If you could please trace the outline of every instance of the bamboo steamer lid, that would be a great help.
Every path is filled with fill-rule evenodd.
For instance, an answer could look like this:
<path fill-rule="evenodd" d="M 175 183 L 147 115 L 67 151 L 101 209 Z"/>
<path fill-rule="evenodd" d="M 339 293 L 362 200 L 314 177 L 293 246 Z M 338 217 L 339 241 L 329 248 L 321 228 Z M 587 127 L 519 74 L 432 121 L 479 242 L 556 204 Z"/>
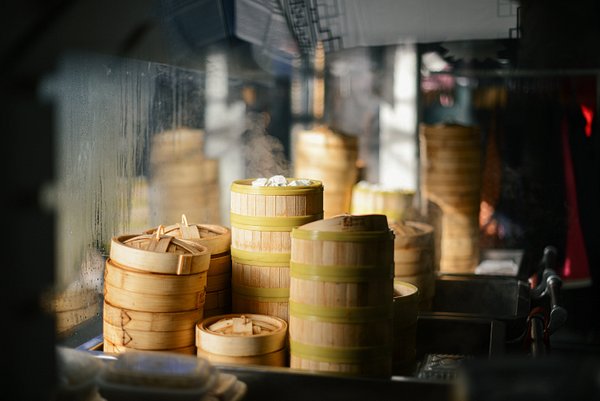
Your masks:
<path fill-rule="evenodd" d="M 210 260 L 210 253 L 207 247 L 185 240 L 176 238 L 172 236 L 164 235 L 164 229 L 161 225 L 155 234 L 125 235 L 113 237 L 111 241 L 110 258 L 120 265 L 130 268 L 154 273 L 173 274 L 193 274 L 208 271 Z"/>
<path fill-rule="evenodd" d="M 166 295 L 173 295 L 195 293 L 203 291 L 206 285 L 207 280 L 207 276 L 206 272 L 186 275 L 163 274 L 157 273 L 148 273 L 120 266 L 109 258 L 106 262 L 104 278 L 105 283 L 132 293 L 139 294 Z"/>
<path fill-rule="evenodd" d="M 202 308 L 179 312 L 149 312 L 133 310 L 114 306 L 105 300 L 103 307 L 103 320 L 108 323 L 114 326 L 140 331 L 176 331 L 193 329 L 198 322 L 202 320 L 203 316 L 203 312 Z"/>
<path fill-rule="evenodd" d="M 212 354 L 236 357 L 254 356 L 276 352 L 286 348 L 286 342 L 288 325 L 283 319 L 272 316 L 257 314 L 229 314 L 215 316 L 205 319 L 196 325 L 196 346 L 203 351 Z"/>
<path fill-rule="evenodd" d="M 293 230 L 296 236 L 307 237 L 311 239 L 318 239 L 336 241 L 349 241 L 359 238 L 365 240 L 394 239 L 393 231 L 389 229 L 387 218 L 385 215 L 378 214 L 360 215 L 342 214 L 328 219 L 320 220 L 305 224 Z"/>
<path fill-rule="evenodd" d="M 176 238 L 187 240 L 201 245 L 207 248 L 212 256 L 228 252 L 230 251 L 231 239 L 231 233 L 230 229 L 224 226 L 212 224 L 190 224 L 185 214 L 181 214 L 181 223 L 164 227 L 164 234 L 172 236 Z M 155 234 L 158 228 L 153 228 L 145 232 L 147 234 Z"/>

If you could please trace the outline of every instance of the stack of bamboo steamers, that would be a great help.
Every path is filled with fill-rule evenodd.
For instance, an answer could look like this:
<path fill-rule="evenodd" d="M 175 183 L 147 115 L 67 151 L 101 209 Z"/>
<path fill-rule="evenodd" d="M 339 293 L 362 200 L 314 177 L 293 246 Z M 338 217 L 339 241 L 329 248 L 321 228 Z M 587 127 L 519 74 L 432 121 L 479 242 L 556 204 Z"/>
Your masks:
<path fill-rule="evenodd" d="M 132 349 L 193 353 L 214 363 L 263 365 L 341 373 L 358 376 L 389 377 L 395 373 L 409 373 L 415 364 L 416 319 L 421 291 L 415 285 L 394 278 L 394 232 L 384 214 L 355 215 L 345 214 L 323 219 L 323 186 L 321 181 L 286 178 L 282 186 L 254 186 L 252 179 L 234 181 L 231 186 L 231 229 L 210 224 L 189 224 L 184 214 L 180 223 L 152 228 L 139 235 L 125 235 L 112 238 L 110 258 L 106 261 L 104 299 L 104 347 L 106 352 L 123 352 Z M 231 285 L 231 310 L 217 301 L 209 308 L 209 297 L 225 290 L 224 285 Z M 414 248 L 421 251 L 424 246 L 422 241 L 413 241 Z"/>
<path fill-rule="evenodd" d="M 479 129 L 474 126 L 467 126 L 456 124 L 445 124 L 431 125 L 421 124 L 420 131 L 421 174 L 423 197 L 437 204 L 441 210 L 441 216 L 439 248 L 439 271 L 445 273 L 473 273 L 479 261 L 479 214 L 481 179 L 481 142 Z"/>
<path fill-rule="evenodd" d="M 394 188 L 386 188 L 382 186 L 361 181 L 354 186 L 352 197 L 352 214 L 382 214 L 386 215 L 390 227 L 393 231 L 395 236 L 394 245 L 394 279 L 398 282 L 412 283 L 419 289 L 419 299 L 418 308 L 425 311 L 430 309 L 435 291 L 434 236 L 434 227 L 428 224 L 409 220 L 413 213 L 413 202 L 415 191 L 406 189 Z"/>
<path fill-rule="evenodd" d="M 323 218 L 323 184 L 315 179 L 308 186 L 252 186 L 252 179 L 234 181 L 231 186 L 231 211 L 230 215 L 231 225 L 232 282 L 233 312 L 265 314 L 288 321 L 288 302 L 290 291 L 290 278 L 289 274 L 291 246 L 290 234 L 293 228 Z M 288 183 L 293 179 L 286 179 Z"/>
<path fill-rule="evenodd" d="M 290 317 L 289 324 L 290 346 L 290 367 L 299 369 L 337 372 L 354 375 L 388 377 L 392 374 L 393 308 L 393 234 L 384 215 L 342 215 L 311 223 L 293 229 L 290 269 Z"/>
<path fill-rule="evenodd" d="M 324 126 L 318 126 L 311 130 L 301 131 L 295 136 L 294 151 L 294 174 L 298 177 L 311 177 L 321 181 L 324 187 L 323 204 L 324 217 L 328 218 L 336 215 L 350 212 L 353 185 L 357 182 L 359 173 L 357 165 L 358 157 L 358 137 L 332 130 Z"/>
<path fill-rule="evenodd" d="M 150 158 L 150 171 L 151 209 L 154 216 L 158 221 L 165 222 L 178 221 L 181 214 L 186 214 L 191 221 L 199 222 L 208 221 L 218 223 L 220 214 L 219 200 L 219 161 L 215 159 L 209 159 L 204 156 L 204 131 L 195 129 L 180 128 L 155 134 L 152 138 Z"/>
<path fill-rule="evenodd" d="M 164 228 L 164 233 L 177 238 L 189 241 L 207 248 L 210 253 L 210 261 L 206 283 L 206 294 L 204 308 L 204 318 L 216 315 L 225 314 L 231 312 L 231 257 L 230 253 L 231 233 L 230 229 L 221 225 L 209 224 L 192 224 L 188 223 L 187 216 L 182 214 L 181 223 L 168 226 Z M 146 231 L 146 234 L 156 234 L 157 228 Z"/>
<path fill-rule="evenodd" d="M 202 319 L 205 299 L 206 280 L 210 262 L 210 253 L 207 247 L 188 241 L 165 235 L 162 225 L 153 234 L 115 236 L 111 242 L 110 256 L 106 262 L 104 281 L 104 308 L 103 319 L 104 351 L 109 352 L 123 352 L 129 349 L 167 351 L 190 354 L 195 354 L 195 324 Z"/>

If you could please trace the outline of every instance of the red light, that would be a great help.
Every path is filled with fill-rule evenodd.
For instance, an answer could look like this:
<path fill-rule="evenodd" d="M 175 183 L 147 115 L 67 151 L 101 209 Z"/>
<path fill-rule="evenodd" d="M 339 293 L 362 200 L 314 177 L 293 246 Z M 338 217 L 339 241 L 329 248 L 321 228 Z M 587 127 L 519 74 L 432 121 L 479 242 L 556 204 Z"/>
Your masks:
<path fill-rule="evenodd" d="M 594 113 L 592 109 L 584 105 L 581 105 L 581 110 L 584 118 L 586 122 L 585 129 L 586 138 L 587 137 L 591 137 L 592 129 L 592 122 L 594 115 Z"/>

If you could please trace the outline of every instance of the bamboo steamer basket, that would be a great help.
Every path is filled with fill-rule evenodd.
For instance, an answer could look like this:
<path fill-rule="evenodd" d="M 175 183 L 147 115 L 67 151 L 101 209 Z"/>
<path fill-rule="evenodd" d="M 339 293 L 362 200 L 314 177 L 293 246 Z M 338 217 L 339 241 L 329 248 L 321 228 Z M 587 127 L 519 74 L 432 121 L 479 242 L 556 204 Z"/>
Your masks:
<path fill-rule="evenodd" d="M 473 273 L 479 261 L 479 208 L 481 192 L 481 141 L 478 127 L 453 124 L 428 125 L 422 124 L 420 128 L 422 189 L 423 196 L 439 205 L 442 211 L 441 224 L 441 234 L 439 238 L 439 270 L 442 272 Z"/>
<path fill-rule="evenodd" d="M 63 312 L 76 310 L 84 308 L 91 304 L 98 304 L 100 299 L 98 293 L 92 289 L 82 288 L 70 288 L 60 292 L 44 300 L 45 308 L 52 312 Z"/>
<path fill-rule="evenodd" d="M 443 208 L 448 207 L 470 207 L 475 203 L 479 202 L 481 187 L 481 141 L 478 127 L 453 124 L 439 124 L 433 125 L 421 124 L 419 134 L 420 141 L 421 185 L 424 198 L 433 200 Z"/>
<path fill-rule="evenodd" d="M 55 332 L 60 335 L 72 329 L 81 323 L 98 314 L 100 307 L 100 295 L 95 290 L 81 287 L 79 288 L 69 288 L 56 294 L 50 294 L 42 299 L 43 306 L 46 311 L 54 316 L 55 320 Z"/>
<path fill-rule="evenodd" d="M 432 140 L 443 146 L 447 146 L 450 144 L 457 144 L 459 147 L 461 142 L 468 144 L 470 144 L 475 141 L 480 141 L 480 134 L 477 127 L 458 124 L 447 123 L 433 124 L 426 124 L 422 123 L 420 126 L 420 134 L 425 136 L 428 140 Z"/>
<path fill-rule="evenodd" d="M 231 273 L 225 273 L 227 274 L 212 275 L 207 283 L 206 289 L 207 293 L 212 292 L 219 291 L 230 287 L 231 279 Z"/>
<path fill-rule="evenodd" d="M 231 284 L 231 276 L 232 268 L 231 255 L 228 253 L 211 259 L 211 265 L 207 279 L 206 297 L 205 308 L 205 316 L 208 317 L 230 313 L 232 305 Z"/>
<path fill-rule="evenodd" d="M 356 178 L 349 179 L 347 170 L 332 171 L 320 169 L 316 166 L 308 166 L 297 170 L 303 173 L 303 176 L 316 177 L 322 182 L 324 187 L 323 198 L 324 217 L 329 217 L 340 214 L 350 213 L 351 207 L 352 187 L 356 181 Z"/>
<path fill-rule="evenodd" d="M 208 270 L 210 261 L 210 254 L 207 248 L 199 244 L 165 235 L 161 228 L 154 234 L 132 235 L 125 235 L 113 237 L 111 241 L 110 254 L 110 259 L 120 265 L 129 268 L 153 273 L 172 274 L 180 275 L 201 273 Z"/>
<path fill-rule="evenodd" d="M 223 291 L 231 288 L 231 257 L 230 253 L 231 241 L 231 231 L 228 227 L 212 224 L 189 224 L 187 218 L 184 213 L 181 217 L 181 222 L 164 228 L 165 235 L 171 235 L 177 238 L 181 238 L 201 245 L 207 247 L 211 254 L 206 285 L 206 292 L 205 311 L 207 317 L 217 314 L 229 313 L 231 308 L 231 298 L 230 291 L 226 301 L 219 293 Z M 157 228 L 153 228 L 145 233 L 150 234 L 155 232 Z"/>
<path fill-rule="evenodd" d="M 463 212 L 458 212 L 444 211 L 441 220 L 441 235 L 439 249 L 440 247 L 440 264 L 439 271 L 445 273 L 473 273 L 478 265 L 480 257 L 480 251 L 479 240 L 480 238 L 478 208 L 471 211 Z"/>
<path fill-rule="evenodd" d="M 100 294 L 91 289 L 76 289 L 64 291 L 53 298 L 49 307 L 55 318 L 55 330 L 58 335 L 62 334 L 72 329 L 87 320 L 97 315 L 100 310 Z"/>
<path fill-rule="evenodd" d="M 335 131 L 323 126 L 319 126 L 312 130 L 303 131 L 296 134 L 294 148 L 294 175 L 301 177 L 312 177 L 322 182 L 324 187 L 323 201 L 324 217 L 328 218 L 335 215 L 350 212 L 352 198 L 352 188 L 358 179 L 358 137 Z"/>
<path fill-rule="evenodd" d="M 204 289 L 195 293 L 164 295 L 158 295 L 146 293 L 133 293 L 124 289 L 105 284 L 104 289 L 104 298 L 113 305 L 117 305 L 124 308 L 141 311 L 158 312 L 174 312 L 195 310 L 204 307 L 205 299 L 205 293 Z"/>
<path fill-rule="evenodd" d="M 108 340 L 104 339 L 103 342 L 103 352 L 113 354 L 118 354 L 130 351 L 139 351 L 138 349 L 121 345 L 114 344 Z M 193 355 L 196 353 L 196 349 L 195 345 L 179 348 L 169 349 L 151 350 L 157 352 L 165 352 L 181 354 L 188 355 Z"/>
<path fill-rule="evenodd" d="M 206 286 L 207 280 L 207 271 L 194 274 L 184 275 L 149 273 L 126 268 L 115 263 L 109 258 L 106 262 L 106 266 L 104 274 L 104 283 L 117 288 L 124 290 L 133 294 L 144 294 L 166 296 L 183 294 L 198 293 L 202 292 Z"/>
<path fill-rule="evenodd" d="M 112 263 L 110 259 L 106 262 L 104 281 L 104 299 L 114 305 L 132 310 L 152 312 L 174 312 L 192 310 L 203 307 L 205 299 L 206 271 L 194 274 L 183 275 L 147 273 L 124 268 Z"/>
<path fill-rule="evenodd" d="M 116 326 L 104 321 L 103 324 L 103 333 L 104 339 L 115 345 L 142 350 L 163 350 L 181 348 L 193 346 L 195 342 L 194 328 L 174 331 L 159 331 L 137 330 Z"/>
<path fill-rule="evenodd" d="M 184 212 L 192 221 L 209 221 L 216 224 L 220 221 L 219 213 L 220 201 L 219 186 L 217 182 L 211 184 L 195 185 L 196 189 L 191 185 L 174 186 L 153 182 L 151 203 L 153 213 L 158 221 L 177 221 Z"/>
<path fill-rule="evenodd" d="M 394 338 L 393 349 L 393 374 L 407 375 L 412 373 L 416 365 L 416 330 L 419 307 L 419 292 L 417 287 L 409 283 L 398 280 L 394 280 L 394 294 L 393 303 L 394 313 L 393 334 Z"/>
<path fill-rule="evenodd" d="M 218 315 L 222 315 L 230 313 L 231 309 L 232 301 L 232 297 L 231 288 L 206 293 L 206 298 L 204 308 L 204 315 L 206 318 Z"/>
<path fill-rule="evenodd" d="M 418 275 L 398 276 L 394 276 L 394 283 L 406 283 L 414 285 L 419 290 L 419 300 L 418 311 L 425 311 L 430 310 L 432 301 L 435 294 L 435 282 L 437 275 L 435 272 L 426 272 Z"/>
<path fill-rule="evenodd" d="M 210 266 L 208 272 L 208 278 L 210 279 L 211 277 L 226 274 L 231 274 L 231 256 L 229 252 L 221 254 L 218 254 L 211 258 Z"/>
<path fill-rule="evenodd" d="M 385 188 L 363 182 L 354 185 L 352 192 L 352 205 L 351 210 L 352 214 L 385 214 L 390 222 L 400 221 L 404 220 L 412 208 L 415 191 L 406 189 L 395 189 Z"/>
<path fill-rule="evenodd" d="M 187 128 L 180 129 L 164 131 L 153 136 L 150 157 L 150 162 L 151 182 L 150 180 L 152 214 L 160 221 L 178 220 L 181 213 L 186 213 L 188 217 L 196 221 L 210 221 L 218 224 L 220 217 L 219 160 L 205 158 L 203 147 L 204 131 Z"/>
<path fill-rule="evenodd" d="M 154 332 L 164 332 L 188 330 L 194 330 L 195 325 L 203 319 L 203 310 L 199 308 L 190 311 L 174 312 L 166 313 L 137 311 L 115 306 L 105 301 L 103 307 L 103 320 L 113 326 L 120 327 L 127 330 Z"/>
<path fill-rule="evenodd" d="M 206 159 L 201 154 L 184 160 L 170 162 L 155 166 L 152 171 L 153 175 L 153 179 L 165 185 L 175 187 L 179 186 L 184 187 L 190 185 L 195 185 L 195 189 L 200 190 L 203 185 L 214 183 L 218 182 L 219 174 L 219 160 L 215 159 Z"/>
<path fill-rule="evenodd" d="M 167 130 L 154 134 L 151 141 L 152 142 L 151 163 L 155 164 L 164 162 L 169 163 L 181 159 L 185 160 L 195 156 L 201 155 L 203 151 L 204 141 L 204 131 L 197 129 L 193 129 L 186 127 L 172 130 Z"/>
<path fill-rule="evenodd" d="M 289 281 L 289 264 L 291 248 L 290 233 L 293 227 L 323 218 L 323 184 L 319 181 L 313 179 L 310 186 L 260 187 L 252 187 L 252 179 L 234 181 L 231 186 L 231 223 L 232 289 L 232 312 L 261 314 L 279 317 L 287 321 L 288 315 Z M 288 182 L 294 179 L 288 177 Z"/>
<path fill-rule="evenodd" d="M 347 167 L 355 167 L 358 156 L 358 137 L 333 130 L 325 126 L 318 126 L 313 129 L 297 132 L 295 140 L 295 162 L 310 165 L 316 165 L 330 168 L 336 170 L 342 170 Z"/>
<path fill-rule="evenodd" d="M 390 227 L 393 231 L 395 236 L 394 241 L 394 276 L 406 276 L 422 274 L 434 270 L 434 243 L 433 226 L 425 223 L 410 221 L 390 223 Z"/>
<path fill-rule="evenodd" d="M 292 231 L 292 252 L 290 268 L 291 279 L 290 296 L 290 363 L 293 368 L 344 373 L 352 375 L 387 376 L 391 375 L 392 317 L 393 233 L 389 228 L 386 215 L 342 215 L 300 226 Z"/>
<path fill-rule="evenodd" d="M 288 326 L 285 320 L 272 316 L 257 314 L 227 314 L 207 318 L 196 325 L 196 339 L 197 355 L 217 364 L 235 364 L 250 365 L 285 366 L 287 358 L 287 332 Z"/>

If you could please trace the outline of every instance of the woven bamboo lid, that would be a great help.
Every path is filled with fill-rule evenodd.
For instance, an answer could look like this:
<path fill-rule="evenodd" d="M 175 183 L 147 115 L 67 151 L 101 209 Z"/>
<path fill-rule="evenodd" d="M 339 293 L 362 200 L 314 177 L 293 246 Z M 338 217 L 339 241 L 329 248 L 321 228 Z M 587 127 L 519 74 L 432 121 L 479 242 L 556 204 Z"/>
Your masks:
<path fill-rule="evenodd" d="M 301 239 L 342 241 L 363 240 L 394 239 L 393 231 L 389 227 L 386 215 L 378 214 L 358 215 L 342 214 L 326 219 L 318 220 L 293 229 L 292 234 L 293 238 Z"/>
<path fill-rule="evenodd" d="M 164 234 L 164 227 L 160 226 L 154 234 L 126 235 L 113 237 L 111 241 L 110 258 L 117 263 L 123 266 L 148 272 L 168 274 L 191 274 L 198 273 L 208 270 L 210 259 L 210 253 L 207 247 L 190 241 Z"/>
<path fill-rule="evenodd" d="M 190 241 L 203 246 L 207 247 L 212 256 L 230 251 L 231 241 L 231 231 L 228 227 L 212 224 L 203 224 L 189 223 L 185 214 L 182 214 L 180 223 L 178 223 L 164 227 L 164 234 L 173 237 Z M 145 231 L 145 234 L 156 234 L 158 227 Z"/>

